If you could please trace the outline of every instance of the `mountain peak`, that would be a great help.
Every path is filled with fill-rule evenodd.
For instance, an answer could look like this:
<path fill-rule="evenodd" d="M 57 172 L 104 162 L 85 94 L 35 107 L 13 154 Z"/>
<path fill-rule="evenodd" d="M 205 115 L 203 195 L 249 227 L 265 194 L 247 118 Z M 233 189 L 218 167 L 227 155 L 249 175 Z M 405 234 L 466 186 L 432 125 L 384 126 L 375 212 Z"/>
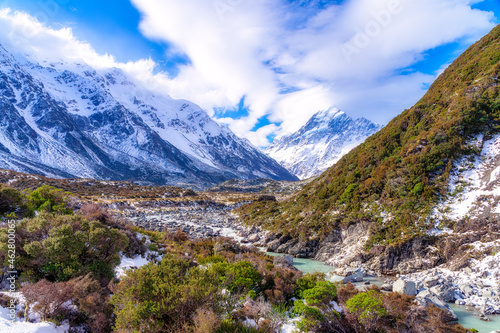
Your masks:
<path fill-rule="evenodd" d="M 362 118 L 354 120 L 345 113 L 337 108 L 331 108 L 329 109 L 320 111 L 314 114 L 305 125 L 296 132 L 288 135 L 277 138 L 274 141 L 266 150 L 267 154 L 275 159 L 288 170 L 302 179 L 308 178 L 319 175 L 332 165 L 353 148 L 362 142 L 370 135 L 377 131 L 382 127 Z"/>
<path fill-rule="evenodd" d="M 320 120 L 333 119 L 342 115 L 345 114 L 345 113 L 337 108 L 333 107 L 330 108 L 325 110 L 323 110 L 319 111 L 312 116 L 311 119 L 316 119 Z"/>

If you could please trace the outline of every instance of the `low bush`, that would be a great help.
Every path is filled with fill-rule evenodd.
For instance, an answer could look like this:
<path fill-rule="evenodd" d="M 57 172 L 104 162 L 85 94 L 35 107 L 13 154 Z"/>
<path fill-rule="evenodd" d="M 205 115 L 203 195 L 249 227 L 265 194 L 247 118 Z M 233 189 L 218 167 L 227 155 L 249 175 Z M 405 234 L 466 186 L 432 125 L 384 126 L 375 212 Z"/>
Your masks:
<path fill-rule="evenodd" d="M 43 279 L 54 281 L 66 281 L 72 278 L 92 273 L 97 279 L 104 279 L 103 284 L 107 284 L 114 276 L 114 267 L 120 263 L 119 253 L 128 246 L 128 238 L 118 230 L 107 227 L 96 221 L 89 221 L 82 216 L 70 215 L 55 215 L 47 213 L 40 213 L 37 217 L 19 221 L 16 230 L 16 249 L 17 257 L 16 261 L 17 269 L 21 271 L 27 279 L 36 281 Z M 7 231 L 4 227 L 0 232 L 0 239 L 2 246 L 0 252 L 0 257 L 5 261 L 7 250 Z"/>

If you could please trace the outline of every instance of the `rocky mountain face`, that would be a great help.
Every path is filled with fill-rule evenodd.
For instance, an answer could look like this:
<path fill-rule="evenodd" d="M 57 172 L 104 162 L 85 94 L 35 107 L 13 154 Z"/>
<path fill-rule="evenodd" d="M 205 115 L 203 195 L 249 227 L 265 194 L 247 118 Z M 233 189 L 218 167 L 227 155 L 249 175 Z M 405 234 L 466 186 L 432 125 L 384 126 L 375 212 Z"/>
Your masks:
<path fill-rule="evenodd" d="M 305 179 L 319 175 L 337 162 L 343 156 L 361 143 L 368 137 L 381 129 L 381 126 L 375 124 L 364 118 L 354 120 L 343 112 L 335 108 L 318 112 L 300 129 L 296 132 L 291 134 L 276 138 L 270 146 L 266 149 L 266 153 L 277 161 L 284 167 L 292 173 L 296 175 L 301 179 Z"/>
<path fill-rule="evenodd" d="M 74 63 L 39 63 L 22 55 L 9 52 L 0 45 L 0 168 L 57 177 L 83 177 L 112 180 L 134 180 L 160 184 L 173 184 L 188 183 L 206 187 L 234 178 L 244 179 L 263 178 L 282 180 L 298 179 L 245 140 L 238 138 L 226 127 L 218 125 L 201 109 L 189 101 L 175 100 L 165 95 L 155 94 L 133 82 L 121 69 L 104 69 L 96 70 L 84 64 Z"/>
<path fill-rule="evenodd" d="M 471 47 L 446 69 L 417 104 L 394 119 L 381 130 L 345 156 L 325 173 L 288 199 L 278 202 L 258 202 L 240 207 L 239 214 L 246 224 L 253 227 L 258 226 L 270 232 L 262 245 L 274 251 L 302 257 L 314 257 L 338 267 L 361 267 L 386 275 L 407 274 L 439 266 L 452 271 L 474 270 L 474 263 L 487 262 L 500 248 L 500 91 L 500 25 L 488 35 Z M 466 291 L 467 297 L 480 293 Z M 491 276 L 483 271 L 485 279 Z"/>

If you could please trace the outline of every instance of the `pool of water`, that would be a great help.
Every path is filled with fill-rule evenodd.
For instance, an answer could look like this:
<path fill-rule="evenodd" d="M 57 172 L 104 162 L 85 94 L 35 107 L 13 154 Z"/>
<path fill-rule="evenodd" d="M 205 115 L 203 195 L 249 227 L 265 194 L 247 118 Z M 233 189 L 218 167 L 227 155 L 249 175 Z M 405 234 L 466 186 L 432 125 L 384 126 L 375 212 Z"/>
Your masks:
<path fill-rule="evenodd" d="M 465 306 L 461 306 L 453 304 L 450 304 L 450 306 L 454 311 L 459 319 L 458 322 L 466 328 L 473 328 L 477 329 L 481 333 L 487 333 L 491 332 L 495 330 L 500 330 L 500 315 L 492 315 L 488 316 L 491 320 L 490 322 L 486 322 L 479 319 L 473 311 L 467 311 Z"/>
<path fill-rule="evenodd" d="M 344 277 L 333 274 L 334 268 L 322 262 L 309 259 L 293 258 L 293 266 L 304 273 L 311 273 L 318 272 L 327 274 L 329 280 L 334 281 L 340 281 Z M 371 276 L 366 276 L 363 282 L 353 284 L 360 286 L 364 285 L 364 282 L 368 281 L 370 282 L 370 285 L 373 284 L 380 286 L 384 283 L 384 278 L 382 278 Z M 283 256 L 283 254 L 266 252 L 269 256 Z"/>
<path fill-rule="evenodd" d="M 293 264 L 296 268 L 304 273 L 311 273 L 318 272 L 327 274 L 328 273 L 333 272 L 334 268 L 331 266 L 327 265 L 322 262 L 309 259 L 293 258 Z M 284 256 L 284 254 L 268 252 L 266 252 L 267 255 L 274 256 Z"/>
<path fill-rule="evenodd" d="M 474 315 L 475 312 L 467 311 L 465 306 L 461 306 L 453 304 L 449 304 L 450 306 L 455 312 L 458 318 L 459 323 L 466 328 L 475 328 L 481 333 L 489 333 L 495 330 L 500 330 L 500 315 L 487 316 L 492 320 L 490 322 L 486 322 L 479 319 L 479 317 Z M 332 274 L 328 274 L 329 273 L 333 272 L 334 268 L 321 262 L 309 259 L 305 259 L 293 258 L 293 264 L 296 268 L 305 273 L 310 273 L 319 272 L 327 274 L 329 278 L 332 281 L 339 281 L 343 279 L 343 277 Z M 360 288 L 364 287 L 364 283 L 367 281 L 380 287 L 384 282 L 385 278 L 370 276 L 365 276 L 364 282 L 356 283 L 354 284 Z M 265 253 L 272 256 L 283 256 L 283 254 L 273 253 Z"/>

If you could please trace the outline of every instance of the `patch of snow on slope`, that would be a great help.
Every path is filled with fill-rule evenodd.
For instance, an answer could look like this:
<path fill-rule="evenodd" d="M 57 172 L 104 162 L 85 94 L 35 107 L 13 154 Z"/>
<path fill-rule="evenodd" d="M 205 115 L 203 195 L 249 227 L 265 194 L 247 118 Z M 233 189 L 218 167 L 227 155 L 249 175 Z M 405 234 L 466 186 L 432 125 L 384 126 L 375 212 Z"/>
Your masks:
<path fill-rule="evenodd" d="M 449 188 L 449 198 L 444 204 L 439 206 L 437 212 L 433 215 L 438 221 L 444 218 L 455 219 L 459 219 L 485 212 L 485 210 L 491 208 L 491 213 L 500 213 L 497 203 L 500 196 L 500 135 L 497 135 L 491 139 L 486 141 L 480 136 L 473 144 L 480 149 L 483 142 L 481 153 L 476 157 L 464 157 L 456 167 L 456 172 L 450 177 Z"/>
<path fill-rule="evenodd" d="M 148 261 L 147 256 L 143 257 L 141 255 L 137 255 L 133 258 L 128 258 L 125 256 L 121 256 L 121 261 L 119 265 L 115 268 L 115 275 L 117 278 L 121 278 L 121 277 L 126 275 L 126 270 L 133 268 L 139 268 L 149 263 L 149 259 Z"/>
<path fill-rule="evenodd" d="M 65 333 L 69 331 L 69 324 L 64 324 L 60 326 L 56 326 L 55 324 L 47 322 L 29 322 L 21 321 L 16 315 L 16 319 L 13 324 L 10 318 L 10 310 L 6 308 L 0 307 L 0 332 L 13 333 Z M 16 312 L 21 310 L 22 305 L 16 305 Z"/>

